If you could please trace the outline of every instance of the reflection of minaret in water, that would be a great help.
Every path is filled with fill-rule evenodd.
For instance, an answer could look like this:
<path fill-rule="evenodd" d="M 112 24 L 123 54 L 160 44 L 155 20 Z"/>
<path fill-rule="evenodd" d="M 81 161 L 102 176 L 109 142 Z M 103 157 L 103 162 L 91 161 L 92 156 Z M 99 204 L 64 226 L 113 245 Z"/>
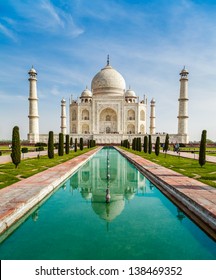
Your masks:
<path fill-rule="evenodd" d="M 106 197 L 106 203 L 110 203 L 111 196 L 110 195 L 110 190 L 109 186 L 110 178 L 110 173 L 109 168 L 110 168 L 109 153 L 109 147 L 107 150 L 107 182 Z"/>

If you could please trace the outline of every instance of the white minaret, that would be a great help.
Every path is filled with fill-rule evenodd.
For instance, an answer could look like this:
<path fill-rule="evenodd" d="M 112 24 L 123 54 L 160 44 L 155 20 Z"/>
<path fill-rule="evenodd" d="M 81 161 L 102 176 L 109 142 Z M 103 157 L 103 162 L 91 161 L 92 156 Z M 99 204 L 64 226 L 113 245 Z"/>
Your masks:
<path fill-rule="evenodd" d="M 188 133 L 188 76 L 189 72 L 184 68 L 180 73 L 181 78 L 180 79 L 180 95 L 178 100 L 179 102 L 178 122 L 178 134 L 181 135 L 187 135 Z"/>
<path fill-rule="evenodd" d="M 29 143 L 34 143 L 39 142 L 39 123 L 38 106 L 37 87 L 37 74 L 36 70 L 32 67 L 28 72 L 29 76 L 29 99 L 28 97 L 29 103 L 29 117 L 28 115 L 29 121 L 29 127 L 28 140 L 31 142 Z"/>
<path fill-rule="evenodd" d="M 62 132 L 65 136 L 67 132 L 66 127 L 66 100 L 63 98 L 61 101 L 61 134 Z"/>
<path fill-rule="evenodd" d="M 150 135 L 156 134 L 155 133 L 155 127 L 156 129 L 155 124 L 155 99 L 153 98 L 150 103 Z"/>

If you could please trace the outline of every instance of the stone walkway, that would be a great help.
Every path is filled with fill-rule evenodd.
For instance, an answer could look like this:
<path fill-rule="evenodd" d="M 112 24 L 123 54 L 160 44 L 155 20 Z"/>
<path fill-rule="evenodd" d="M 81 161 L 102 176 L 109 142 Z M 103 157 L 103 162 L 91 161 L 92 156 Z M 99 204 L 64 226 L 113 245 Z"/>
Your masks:
<path fill-rule="evenodd" d="M 169 197 L 187 213 L 193 219 L 198 222 L 200 218 L 204 228 L 207 223 L 211 228 L 211 234 L 215 235 L 214 238 L 216 238 L 216 188 L 211 187 L 200 182 L 194 179 L 190 178 L 171 170 L 154 163 L 143 158 L 121 149 L 117 148 L 123 155 L 127 158 L 154 184 L 163 192 Z"/>
<path fill-rule="evenodd" d="M 47 151 L 42 151 L 38 152 L 29 152 L 24 154 L 24 159 L 31 158 L 36 158 L 38 155 L 39 153 L 40 156 L 45 155 L 47 155 Z M 12 162 L 11 157 L 10 155 L 3 155 L 5 156 L 0 156 L 0 164 L 9 163 L 7 162 Z M 22 158 L 23 160 L 23 156 L 22 154 Z M 54 151 L 57 152 L 57 150 Z"/>
<path fill-rule="evenodd" d="M 194 153 L 186 152 L 180 152 L 180 154 L 176 153 L 178 152 L 169 151 L 166 153 L 172 155 L 176 156 L 180 156 L 186 158 L 194 159 L 198 160 L 199 159 L 199 155 Z M 6 155 L 4 156 L 0 156 L 0 164 L 2 164 L 6 163 L 11 162 L 11 157 L 10 155 Z M 24 157 L 26 158 L 24 159 L 31 158 L 37 157 L 39 152 L 28 152 L 30 153 L 26 153 Z M 209 162 L 216 163 L 216 156 L 206 156 L 206 161 Z M 40 151 L 40 155 L 47 155 L 47 151 Z M 57 153 L 57 150 L 54 151 Z"/>
<path fill-rule="evenodd" d="M 179 153 L 171 151 L 169 151 L 166 153 L 172 155 L 176 156 L 180 156 L 186 158 L 194 159 L 198 160 L 199 158 L 199 154 L 188 152 L 181 152 Z M 206 155 L 206 160 L 207 162 L 216 163 L 216 156 L 210 156 Z"/>
<path fill-rule="evenodd" d="M 68 161 L 51 168 L 39 173 L 32 176 L 0 190 L 0 234 L 6 230 L 17 221 L 24 215 L 33 207 L 42 200 L 56 188 L 61 184 L 82 165 L 92 157 L 97 151 L 101 149 L 101 147 L 90 151 L 82 155 L 76 157 Z"/>

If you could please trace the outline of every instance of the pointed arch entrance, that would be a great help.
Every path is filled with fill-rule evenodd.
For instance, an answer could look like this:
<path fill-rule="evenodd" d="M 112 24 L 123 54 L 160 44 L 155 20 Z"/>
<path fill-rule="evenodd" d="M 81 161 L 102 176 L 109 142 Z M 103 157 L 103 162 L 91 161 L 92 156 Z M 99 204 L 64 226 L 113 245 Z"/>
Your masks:
<path fill-rule="evenodd" d="M 101 111 L 99 118 L 99 132 L 102 133 L 108 134 L 111 133 L 116 133 L 117 131 L 117 114 L 114 110 L 110 108 L 106 108 Z"/>

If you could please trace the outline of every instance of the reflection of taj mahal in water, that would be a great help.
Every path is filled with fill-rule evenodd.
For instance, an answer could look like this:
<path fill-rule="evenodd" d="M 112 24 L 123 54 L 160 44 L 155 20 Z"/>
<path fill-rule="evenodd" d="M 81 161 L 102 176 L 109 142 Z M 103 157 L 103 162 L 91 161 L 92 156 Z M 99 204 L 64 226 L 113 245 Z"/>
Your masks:
<path fill-rule="evenodd" d="M 128 163 L 126 160 L 122 161 L 120 155 L 113 154 L 111 148 L 110 151 L 110 180 L 107 180 L 107 164 L 103 157 L 97 157 L 97 155 L 77 172 L 70 180 L 71 189 L 79 189 L 82 196 L 85 200 L 91 201 L 92 208 L 99 217 L 107 221 L 113 221 L 124 209 L 126 202 L 131 200 L 136 195 L 140 194 L 141 195 L 145 193 L 153 187 L 152 183 L 147 180 L 133 165 Z M 107 187 L 109 188 L 111 196 L 111 203 L 105 203 L 106 199 L 105 196 Z M 103 153 L 105 154 L 109 149 L 104 149 Z"/>
<path fill-rule="evenodd" d="M 164 142 L 165 135 L 156 133 L 156 126 L 155 101 L 153 98 L 150 103 L 150 121 L 149 132 L 147 125 L 147 100 L 145 96 L 141 101 L 136 93 L 130 88 L 126 89 L 126 84 L 122 75 L 111 66 L 108 57 L 106 66 L 99 71 L 93 78 L 91 84 L 91 89 L 86 88 L 81 94 L 79 98 L 75 101 L 71 96 L 69 107 L 69 132 L 67 128 L 66 107 L 66 102 L 63 98 L 61 102 L 61 131 L 64 135 L 69 133 L 71 137 L 77 138 L 78 140 L 82 137 L 86 141 L 92 139 L 96 140 L 96 143 L 101 144 L 109 143 L 120 144 L 122 140 L 128 139 L 131 143 L 133 137 L 140 137 L 148 133 L 152 135 L 153 142 L 155 142 L 156 136 L 161 136 L 161 142 Z M 188 72 L 184 67 L 180 74 L 180 87 L 178 121 L 178 134 L 170 134 L 170 142 L 188 143 Z M 43 134 L 39 134 L 39 120 L 37 90 L 37 71 L 32 67 L 29 72 L 30 91 L 29 92 L 29 131 L 28 138 L 30 142 L 48 142 L 48 135 Z M 58 141 L 58 134 L 55 134 L 55 141 Z M 175 102 L 175 96 L 173 101 Z"/>

